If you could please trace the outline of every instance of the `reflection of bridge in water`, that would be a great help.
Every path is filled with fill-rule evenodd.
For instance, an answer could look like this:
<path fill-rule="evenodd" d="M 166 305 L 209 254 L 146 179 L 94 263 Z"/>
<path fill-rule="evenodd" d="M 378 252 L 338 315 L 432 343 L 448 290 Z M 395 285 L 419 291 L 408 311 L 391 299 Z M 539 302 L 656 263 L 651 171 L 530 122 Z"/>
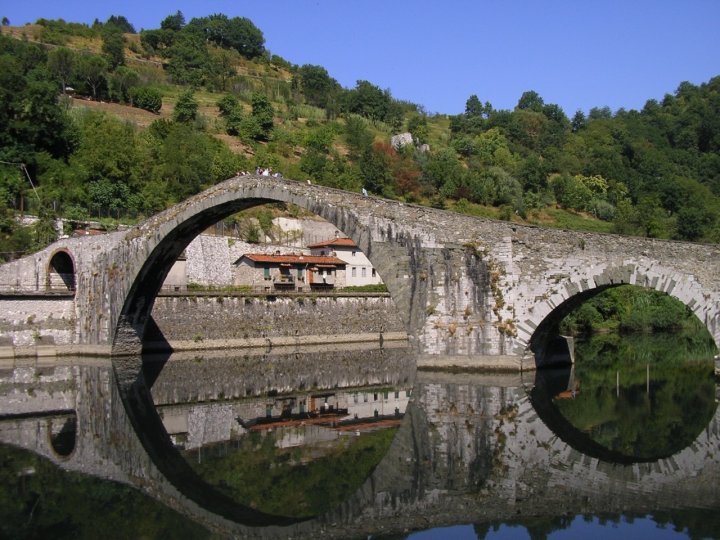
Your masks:
<path fill-rule="evenodd" d="M 720 508 L 720 419 L 717 412 L 708 426 L 690 446 L 667 458 L 649 463 L 615 464 L 577 452 L 544 424 L 531 403 L 520 376 L 420 372 L 405 417 L 389 453 L 360 490 L 334 512 L 313 521 L 284 526 L 246 527 L 221 517 L 182 496 L 156 468 L 134 432 L 113 382 L 109 362 L 83 363 L 45 368 L 34 365 L 4 371 L 1 383 L 4 416 L 0 422 L 0 441 L 34 450 L 66 468 L 134 485 L 210 528 L 251 537 L 310 536 L 320 526 L 327 537 L 354 536 L 455 523 L 510 519 L 522 515 L 555 516 L 568 513 L 639 512 L 676 508 L 678 504 L 708 508 Z M 260 397 L 277 390 L 273 377 L 258 369 L 257 375 L 214 371 L 200 360 L 170 360 L 155 380 L 152 391 L 166 401 L 180 403 L 189 396 L 210 398 L 226 393 L 246 394 L 249 387 Z M 321 358 L 314 372 L 304 376 L 323 384 L 344 376 L 345 388 L 408 382 L 399 351 L 367 351 L 367 365 L 351 375 L 341 361 L 336 370 Z M 66 457 L 58 454 L 52 444 L 64 419 L 76 418 L 76 445 Z M 248 359 L 248 364 L 283 373 L 298 363 L 294 355 Z"/>

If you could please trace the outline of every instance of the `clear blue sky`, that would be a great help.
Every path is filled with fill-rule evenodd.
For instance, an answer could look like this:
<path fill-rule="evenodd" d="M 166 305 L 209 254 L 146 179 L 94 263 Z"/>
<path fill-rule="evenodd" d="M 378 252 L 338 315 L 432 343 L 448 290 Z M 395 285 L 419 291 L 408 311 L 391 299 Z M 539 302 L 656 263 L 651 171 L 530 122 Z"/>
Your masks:
<path fill-rule="evenodd" d="M 640 109 L 648 99 L 674 92 L 681 81 L 700 84 L 720 74 L 720 0 L 313 0 L 172 0 L 92 0 L 0 0 L 0 17 L 7 16 L 14 27 L 43 17 L 90 23 L 96 18 L 103 21 L 113 14 L 126 16 L 137 30 L 157 28 L 164 17 L 180 9 L 187 19 L 216 13 L 247 17 L 263 32 L 268 50 L 295 64 L 320 64 L 345 87 L 352 88 L 361 78 L 390 91 L 394 97 L 423 105 L 428 112 L 455 114 L 463 111 L 467 98 L 474 93 L 498 109 L 513 109 L 523 91 L 536 90 L 546 102 L 559 104 L 570 117 L 578 108 L 586 112 L 592 107 Z"/>

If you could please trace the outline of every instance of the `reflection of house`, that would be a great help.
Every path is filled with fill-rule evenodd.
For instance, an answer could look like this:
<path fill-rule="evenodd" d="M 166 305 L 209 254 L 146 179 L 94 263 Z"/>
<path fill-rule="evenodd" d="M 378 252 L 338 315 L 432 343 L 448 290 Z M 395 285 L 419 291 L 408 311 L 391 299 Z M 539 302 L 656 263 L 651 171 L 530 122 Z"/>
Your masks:
<path fill-rule="evenodd" d="M 272 255 L 250 253 L 242 256 L 235 262 L 234 281 L 236 285 L 248 285 L 256 289 L 267 291 L 292 291 L 325 290 L 344 287 L 346 276 L 345 268 L 346 264 L 343 260 L 333 256 L 300 255 L 292 254 L 282 255 L 278 254 Z"/>
<path fill-rule="evenodd" d="M 369 260 L 365 255 L 350 238 L 333 238 L 333 239 L 309 245 L 308 247 L 313 255 L 317 255 L 334 256 L 344 261 L 347 265 L 345 286 L 351 286 L 375 284 L 381 284 L 382 280 L 374 268 Z"/>

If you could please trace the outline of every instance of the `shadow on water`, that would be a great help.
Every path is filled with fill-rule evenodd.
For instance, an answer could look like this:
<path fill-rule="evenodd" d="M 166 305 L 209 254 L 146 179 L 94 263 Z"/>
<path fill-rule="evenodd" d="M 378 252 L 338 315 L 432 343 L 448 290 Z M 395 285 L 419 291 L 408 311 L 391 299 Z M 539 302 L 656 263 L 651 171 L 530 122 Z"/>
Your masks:
<path fill-rule="evenodd" d="M 653 461 L 671 456 L 690 445 L 706 427 L 716 411 L 716 386 L 713 376 L 713 348 L 703 343 L 689 344 L 676 335 L 602 335 L 578 342 L 576 348 L 577 363 L 571 367 L 537 370 L 530 398 L 537 412 L 550 429 L 564 441 L 579 452 L 611 463 L 628 464 Z"/>

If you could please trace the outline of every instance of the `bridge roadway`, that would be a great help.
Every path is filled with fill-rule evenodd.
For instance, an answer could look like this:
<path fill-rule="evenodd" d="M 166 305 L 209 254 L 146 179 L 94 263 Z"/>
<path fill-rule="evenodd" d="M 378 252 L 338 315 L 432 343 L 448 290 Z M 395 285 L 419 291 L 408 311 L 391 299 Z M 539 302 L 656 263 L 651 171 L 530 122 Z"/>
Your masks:
<path fill-rule="evenodd" d="M 0 284 L 12 284 L 13 290 L 57 289 L 58 276 L 72 271 L 75 294 L 51 320 L 66 320 L 72 329 L 61 336 L 56 332 L 55 344 L 71 353 L 123 355 L 139 352 L 153 303 L 170 267 L 189 242 L 209 225 L 246 208 L 273 201 L 294 203 L 326 219 L 353 239 L 370 260 L 386 283 L 421 363 L 521 370 L 533 368 L 542 361 L 546 338 L 569 309 L 606 287 L 629 283 L 664 291 L 688 305 L 720 346 L 720 246 L 548 229 L 494 221 L 277 178 L 242 176 L 227 180 L 125 231 L 92 238 L 60 240 L 41 252 L 0 267 Z M 11 340 L 20 315 L 5 312 L 0 315 L 6 338 Z M 128 367 L 128 377 L 137 375 L 137 365 Z M 32 313 L 25 318 L 39 320 Z"/>
<path fill-rule="evenodd" d="M 159 470 L 140 443 L 114 383 L 110 361 L 102 360 L 50 366 L 30 365 L 5 371 L 0 379 L 0 394 L 5 407 L 0 422 L 0 441 L 40 453 L 64 468 L 132 485 L 223 536 L 257 538 L 355 538 L 458 523 L 516 520 L 521 516 L 557 517 L 585 513 L 648 513 L 680 506 L 720 509 L 720 415 L 717 411 L 705 430 L 690 445 L 671 456 L 648 463 L 612 463 L 580 452 L 547 427 L 530 402 L 525 386 L 532 385 L 532 374 L 479 374 L 419 373 L 412 402 L 389 452 L 358 492 L 328 515 L 301 523 L 247 525 L 222 515 L 182 494 Z M 64 416 L 50 413 L 61 410 L 75 414 L 77 429 L 74 447 L 68 455 L 59 455 L 52 445 L 53 422 Z M 219 372 L 213 380 L 205 380 L 195 388 L 196 395 L 212 396 L 226 390 L 227 377 Z M 267 377 L 245 374 L 260 393 L 266 391 Z M 323 365 L 329 379 L 344 376 Z M 294 355 L 276 361 L 294 361 Z"/>

